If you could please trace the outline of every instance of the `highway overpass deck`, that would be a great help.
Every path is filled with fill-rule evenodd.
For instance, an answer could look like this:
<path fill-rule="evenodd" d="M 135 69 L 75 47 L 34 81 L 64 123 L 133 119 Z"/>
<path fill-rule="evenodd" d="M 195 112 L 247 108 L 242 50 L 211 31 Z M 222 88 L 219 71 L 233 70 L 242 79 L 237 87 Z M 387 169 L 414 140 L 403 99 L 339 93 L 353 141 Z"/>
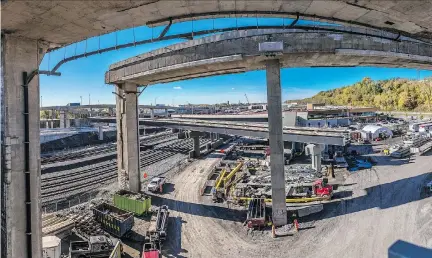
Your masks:
<path fill-rule="evenodd" d="M 243 136 L 268 138 L 268 125 L 264 123 L 260 124 L 252 123 L 241 123 L 222 121 L 193 120 L 189 119 L 185 120 L 181 119 L 147 119 L 139 118 L 139 124 L 141 125 L 179 129 L 204 132 L 211 132 L 223 134 Z M 293 127 L 284 127 L 283 132 L 283 141 L 323 144 L 342 146 L 346 146 L 349 133 L 348 131 L 339 129 L 323 128 Z M 115 117 L 90 117 L 92 121 L 100 122 L 115 123 L 116 121 Z"/>
<path fill-rule="evenodd" d="M 176 119 L 158 119 L 156 120 L 141 120 L 139 124 L 143 123 L 145 125 L 180 129 L 205 132 L 211 132 L 223 134 L 246 136 L 254 137 L 269 138 L 268 127 L 266 124 L 235 123 L 229 122 L 217 122 L 193 120 L 188 120 L 188 121 Z M 339 131 L 331 129 L 320 129 L 300 127 L 284 127 L 283 132 L 283 141 L 298 142 L 322 144 L 343 146 L 347 144 L 348 131 Z"/>

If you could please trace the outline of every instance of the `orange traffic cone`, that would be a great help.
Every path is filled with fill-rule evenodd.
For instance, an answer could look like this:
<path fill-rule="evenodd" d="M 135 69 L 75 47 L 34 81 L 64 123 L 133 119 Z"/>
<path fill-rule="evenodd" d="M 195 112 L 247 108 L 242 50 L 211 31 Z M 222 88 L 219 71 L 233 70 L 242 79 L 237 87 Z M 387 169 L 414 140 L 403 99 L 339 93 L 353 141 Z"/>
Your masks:
<path fill-rule="evenodd" d="M 297 219 L 294 219 L 294 223 L 293 221 L 296 232 L 300 231 L 299 230 L 299 224 Z"/>

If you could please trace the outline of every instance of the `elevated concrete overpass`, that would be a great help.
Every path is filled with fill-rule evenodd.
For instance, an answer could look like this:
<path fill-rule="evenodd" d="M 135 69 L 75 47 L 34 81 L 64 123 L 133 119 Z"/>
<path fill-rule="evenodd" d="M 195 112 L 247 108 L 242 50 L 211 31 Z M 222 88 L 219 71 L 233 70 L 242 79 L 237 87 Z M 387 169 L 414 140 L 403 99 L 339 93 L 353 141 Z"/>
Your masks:
<path fill-rule="evenodd" d="M 115 109 L 117 105 L 113 104 L 94 104 L 92 105 L 88 105 L 68 106 L 45 106 L 40 108 L 40 110 L 50 110 L 63 111 L 67 111 L 85 109 Z M 143 105 L 139 105 L 138 108 L 143 109 L 176 109 L 179 107 L 167 106 L 163 106 Z"/>
<path fill-rule="evenodd" d="M 139 125 L 171 128 L 202 132 L 211 132 L 215 133 L 233 135 L 255 137 L 265 138 L 269 139 L 268 124 L 261 124 L 219 121 L 214 121 L 174 119 L 139 119 Z M 293 142 L 308 143 L 343 146 L 347 145 L 347 140 L 349 136 L 349 132 L 345 130 L 319 128 L 297 127 L 283 127 L 283 141 Z M 116 117 L 92 117 L 90 120 L 100 122 L 116 122 Z"/>
<path fill-rule="evenodd" d="M 391 41 L 383 38 L 379 35 L 370 36 L 360 34 L 367 32 L 357 28 L 358 35 L 351 34 L 346 27 L 346 32 L 335 33 L 317 30 L 313 31 L 265 29 L 261 30 L 237 31 L 202 38 L 149 52 L 112 65 L 105 76 L 105 83 L 131 82 L 142 85 L 149 85 L 222 74 L 227 74 L 264 69 L 266 57 L 259 51 L 258 44 L 264 42 L 283 42 L 283 50 L 278 53 L 281 67 L 372 66 L 397 67 L 406 67 L 428 69 L 432 69 L 432 45 L 411 41 Z"/>
<path fill-rule="evenodd" d="M 67 44 L 91 37 L 115 31 L 145 24 L 151 26 L 162 24 L 168 24 L 170 20 L 176 22 L 194 19 L 221 17 L 254 17 L 258 16 L 277 17 L 287 17 L 339 23 L 349 25 L 369 27 L 398 32 L 411 37 L 423 38 L 431 41 L 432 21 L 430 14 L 432 10 L 432 1 L 382 1 L 360 0 L 327 1 L 315 0 L 287 1 L 234 0 L 214 1 L 209 0 L 199 1 L 175 1 L 145 0 L 143 1 L 96 1 L 92 2 L 80 1 L 5 1 L 2 5 L 2 30 L 13 35 L 35 40 L 42 40 L 48 42 L 53 46 Z"/>
<path fill-rule="evenodd" d="M 268 125 L 263 125 L 248 123 L 211 122 L 210 121 L 171 119 L 159 119 L 155 120 L 140 120 L 140 124 L 151 126 L 156 126 L 203 132 L 210 132 L 222 134 L 245 136 L 266 138 L 269 139 L 269 132 Z M 339 130 L 323 129 L 298 128 L 292 127 L 283 127 L 283 141 L 293 142 L 310 143 L 331 145 L 344 146 L 347 144 L 348 132 Z"/>
<path fill-rule="evenodd" d="M 406 36 L 422 42 L 432 42 L 432 1 L 384 1 L 362 0 L 326 1 L 316 0 L 292 1 L 235 0 L 213 1 L 174 1 L 146 0 L 137 1 L 2 1 L 2 76 L 1 122 L 2 148 L 1 158 L 7 166 L 2 167 L 2 173 L 8 175 L 8 184 L 2 181 L 2 206 L 7 208 L 2 226 L 1 257 L 42 257 L 40 201 L 40 169 L 39 88 L 38 67 L 45 53 L 51 49 L 59 47 L 92 37 L 145 24 L 150 26 L 194 19 L 217 17 L 238 17 L 247 16 L 290 17 L 295 19 L 293 24 L 300 19 L 310 19 L 343 24 L 356 27 L 370 28 L 392 33 L 396 42 Z M 124 117 L 116 116 L 129 125 L 123 129 L 137 127 L 136 116 L 137 102 L 129 90 L 136 91 L 136 86 L 120 86 L 118 93 L 126 94 L 124 102 L 117 99 L 118 104 L 126 104 Z M 273 85 L 268 95 L 268 100 L 276 100 L 270 110 L 278 117 L 280 104 L 278 100 L 280 81 L 275 62 L 266 66 L 270 79 L 267 84 Z M 282 136 L 282 128 L 275 131 L 269 128 L 277 136 L 271 141 L 272 157 L 280 157 L 280 148 L 275 147 Z M 351 47 L 347 53 L 343 48 L 339 52 L 345 55 L 352 54 L 361 60 L 361 55 L 382 55 L 375 52 L 353 52 Z M 428 60 L 424 61 L 414 56 L 413 67 L 427 68 Z M 131 147 L 124 144 L 118 151 L 123 152 L 123 147 L 129 148 L 129 162 L 136 158 L 131 152 L 138 147 L 131 143 Z M 135 142 L 134 133 L 125 132 L 126 142 Z M 280 211 L 279 218 L 284 217 L 283 208 L 274 204 L 274 210 Z M 271 164 L 281 164 L 281 159 L 272 159 Z M 410 49 L 410 55 L 425 55 Z M 390 64 L 391 58 L 384 57 L 385 65 Z M 402 60 L 408 60 L 405 55 L 407 51 L 402 51 Z M 274 120 L 270 119 L 270 124 L 278 124 L 278 119 Z M 125 165 L 120 169 L 128 169 L 127 160 Z M 323 61 L 318 61 L 312 65 L 320 65 Z M 369 65 L 379 63 L 379 58 Z M 281 168 L 272 166 L 272 171 Z M 315 59 L 321 59 L 322 52 Z M 309 56 L 308 60 L 312 61 L 314 56 Z M 387 44 L 380 40 L 377 44 Z M 232 64 L 226 68 L 236 68 Z M 299 57 L 298 63 L 304 57 Z M 243 67 L 237 67 L 240 72 Z"/>

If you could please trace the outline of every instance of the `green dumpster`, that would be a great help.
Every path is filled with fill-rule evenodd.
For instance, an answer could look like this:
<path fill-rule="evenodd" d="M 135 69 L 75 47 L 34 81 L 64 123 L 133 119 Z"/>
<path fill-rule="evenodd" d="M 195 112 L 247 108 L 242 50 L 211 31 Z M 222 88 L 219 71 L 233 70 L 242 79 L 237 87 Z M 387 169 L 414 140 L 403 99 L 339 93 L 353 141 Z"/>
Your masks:
<path fill-rule="evenodd" d="M 121 190 L 115 193 L 113 197 L 114 205 L 118 208 L 128 211 L 133 212 L 135 215 L 140 216 L 149 212 L 151 208 L 151 200 L 150 196 L 140 193 L 136 193 L 125 190 Z"/>

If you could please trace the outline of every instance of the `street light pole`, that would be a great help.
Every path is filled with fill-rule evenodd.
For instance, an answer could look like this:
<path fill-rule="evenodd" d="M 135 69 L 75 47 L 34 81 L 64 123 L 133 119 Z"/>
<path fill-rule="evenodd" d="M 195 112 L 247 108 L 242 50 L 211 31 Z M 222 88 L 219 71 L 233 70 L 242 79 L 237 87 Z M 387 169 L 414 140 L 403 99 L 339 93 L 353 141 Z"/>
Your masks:
<path fill-rule="evenodd" d="M 156 98 L 155 96 L 155 101 L 154 102 L 156 107 L 156 102 L 159 96 L 157 96 Z"/>
<path fill-rule="evenodd" d="M 42 98 L 42 96 L 40 96 L 40 106 L 43 107 Z"/>

